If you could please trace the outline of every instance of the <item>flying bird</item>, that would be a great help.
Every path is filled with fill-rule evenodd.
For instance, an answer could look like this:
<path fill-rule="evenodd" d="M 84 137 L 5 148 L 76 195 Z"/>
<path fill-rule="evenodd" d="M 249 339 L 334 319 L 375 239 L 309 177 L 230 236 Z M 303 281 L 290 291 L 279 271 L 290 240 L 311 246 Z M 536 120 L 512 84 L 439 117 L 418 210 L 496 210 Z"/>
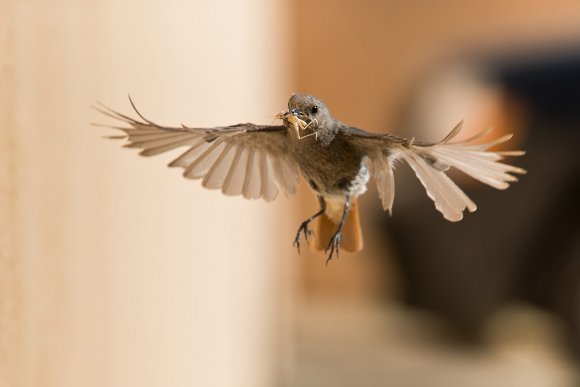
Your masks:
<path fill-rule="evenodd" d="M 203 187 L 220 190 L 227 195 L 241 195 L 249 199 L 274 200 L 281 191 L 288 196 L 296 193 L 300 173 L 318 198 L 320 210 L 300 224 L 293 242 L 299 253 L 302 237 L 308 242 L 313 233 L 308 226 L 315 218 L 319 219 L 313 245 L 327 254 L 326 264 L 341 250 L 358 253 L 363 246 L 358 209 L 358 197 L 364 193 L 371 178 L 375 180 L 383 207 L 387 212 L 392 213 L 395 190 L 393 170 L 396 163 L 402 161 L 408 163 L 445 219 L 456 222 L 462 219 L 464 211 L 474 212 L 478 207 L 447 175 L 446 171 L 453 167 L 480 181 L 497 189 L 505 189 L 518 178 L 513 174 L 526 174 L 525 169 L 499 162 L 506 156 L 522 156 L 524 151 L 490 151 L 491 147 L 509 141 L 511 134 L 480 145 L 474 142 L 489 133 L 490 128 L 464 141 L 451 141 L 460 133 L 462 121 L 440 142 L 421 142 L 392 135 L 371 133 L 348 125 L 334 118 L 322 100 L 310 95 L 293 94 L 288 101 L 288 109 L 277 114 L 276 118 L 282 120 L 282 125 L 258 125 L 247 123 L 212 128 L 176 127 L 161 126 L 142 116 L 129 96 L 130 102 L 138 118 L 133 118 L 102 105 L 95 108 L 102 113 L 122 122 L 124 126 L 106 125 L 125 133 L 108 138 L 127 139 L 126 147 L 141 149 L 140 155 L 152 156 L 182 147 L 187 149 L 168 165 L 183 168 L 183 176 L 190 179 L 201 179 Z"/>

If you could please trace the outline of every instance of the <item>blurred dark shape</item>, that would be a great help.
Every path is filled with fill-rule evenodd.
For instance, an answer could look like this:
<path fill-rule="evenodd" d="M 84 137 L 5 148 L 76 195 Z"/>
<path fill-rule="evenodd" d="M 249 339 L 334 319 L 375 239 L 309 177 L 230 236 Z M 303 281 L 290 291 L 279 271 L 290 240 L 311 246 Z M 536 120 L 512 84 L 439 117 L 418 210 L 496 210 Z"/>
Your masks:
<path fill-rule="evenodd" d="M 574 141 L 578 141 L 580 137 L 580 111 L 579 107 L 580 95 L 580 50 L 567 55 L 555 53 L 551 55 L 546 53 L 537 59 L 532 58 L 498 61 L 492 70 L 496 73 L 499 81 L 511 92 L 518 96 L 526 105 L 531 118 L 532 129 L 539 131 L 552 130 L 556 131 L 573 132 L 568 134 L 575 137 Z"/>
<path fill-rule="evenodd" d="M 451 323 L 460 338 L 478 340 L 483 322 L 507 301 L 519 299 L 549 310 L 561 318 L 568 330 L 572 349 L 580 354 L 580 77 L 580 54 L 570 55 L 528 57 L 524 60 L 502 59 L 487 62 L 487 66 L 511 98 L 515 98 L 527 111 L 527 127 L 525 140 L 517 147 L 528 151 L 526 156 L 512 160 L 514 164 L 526 168 L 529 173 L 505 191 L 497 191 L 482 184 L 464 185 L 466 193 L 478 204 L 479 210 L 458 223 L 447 222 L 434 210 L 432 202 L 426 199 L 403 208 L 395 208 L 396 215 L 383 222 L 393 239 L 398 253 L 396 259 L 403 277 L 405 299 L 409 304 L 434 311 Z"/>

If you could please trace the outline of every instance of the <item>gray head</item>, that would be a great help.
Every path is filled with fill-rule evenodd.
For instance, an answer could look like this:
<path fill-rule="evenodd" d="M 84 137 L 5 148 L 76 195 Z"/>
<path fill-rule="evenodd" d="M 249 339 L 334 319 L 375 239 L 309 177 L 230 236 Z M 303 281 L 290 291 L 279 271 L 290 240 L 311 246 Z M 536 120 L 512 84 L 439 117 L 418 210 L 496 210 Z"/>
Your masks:
<path fill-rule="evenodd" d="M 290 98 L 288 104 L 289 111 L 296 114 L 297 116 L 308 124 L 310 128 L 316 130 L 316 128 L 321 129 L 330 129 L 334 127 L 334 120 L 330 114 L 327 107 L 322 101 L 315 97 L 310 95 L 294 94 Z"/>

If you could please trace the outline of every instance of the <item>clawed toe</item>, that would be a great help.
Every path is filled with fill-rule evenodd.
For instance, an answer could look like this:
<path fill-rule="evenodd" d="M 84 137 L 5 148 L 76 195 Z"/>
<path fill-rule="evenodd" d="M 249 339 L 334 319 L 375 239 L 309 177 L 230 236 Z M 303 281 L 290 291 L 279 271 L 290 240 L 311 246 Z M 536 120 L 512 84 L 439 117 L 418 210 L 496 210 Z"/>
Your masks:
<path fill-rule="evenodd" d="M 308 221 L 304 221 L 300 226 L 297 233 L 293 243 L 293 246 L 297 248 L 299 255 L 300 253 L 300 242 L 301 234 L 304 234 L 304 237 L 307 243 L 309 243 L 309 238 L 313 233 L 308 227 Z"/>
<path fill-rule="evenodd" d="M 335 252 L 338 259 L 339 255 L 339 249 L 342 236 L 340 232 L 335 233 L 329 242 L 329 243 L 325 251 L 326 252 L 330 251 L 326 261 L 327 266 L 329 262 L 332 258 Z"/>

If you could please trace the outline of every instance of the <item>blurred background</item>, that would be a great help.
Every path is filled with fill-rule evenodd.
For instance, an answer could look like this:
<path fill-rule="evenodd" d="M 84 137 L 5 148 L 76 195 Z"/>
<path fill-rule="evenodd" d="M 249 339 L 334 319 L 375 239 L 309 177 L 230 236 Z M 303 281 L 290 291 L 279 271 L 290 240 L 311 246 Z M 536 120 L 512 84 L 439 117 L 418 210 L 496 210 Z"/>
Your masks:
<path fill-rule="evenodd" d="M 434 1 L 430 2 L 298 0 L 147 1 L 0 0 L 0 386 L 463 386 L 576 386 L 580 384 L 580 157 L 580 3 L 576 1 Z M 392 218 L 383 212 L 373 186 L 361 202 L 365 249 L 357 255 L 343 254 L 326 267 L 323 253 L 296 252 L 290 244 L 299 223 L 318 209 L 314 197 L 303 184 L 297 196 L 268 203 L 221 196 L 165 167 L 173 155 L 146 159 L 101 138 L 113 132 L 89 124 L 109 121 L 90 108 L 97 100 L 129 113 L 128 92 L 146 116 L 160 123 L 211 126 L 241 122 L 272 123 L 292 92 L 312 93 L 324 100 L 338 119 L 373 132 L 387 132 L 429 141 L 440 139 L 463 118 L 465 136 L 493 125 L 495 135 L 515 133 L 507 148 L 528 150 L 528 154 L 512 162 L 530 171 L 507 191 L 499 192 L 458 174 L 453 176 L 480 207 L 458 224 L 444 221 L 406 165 L 396 169 L 397 192 Z"/>

